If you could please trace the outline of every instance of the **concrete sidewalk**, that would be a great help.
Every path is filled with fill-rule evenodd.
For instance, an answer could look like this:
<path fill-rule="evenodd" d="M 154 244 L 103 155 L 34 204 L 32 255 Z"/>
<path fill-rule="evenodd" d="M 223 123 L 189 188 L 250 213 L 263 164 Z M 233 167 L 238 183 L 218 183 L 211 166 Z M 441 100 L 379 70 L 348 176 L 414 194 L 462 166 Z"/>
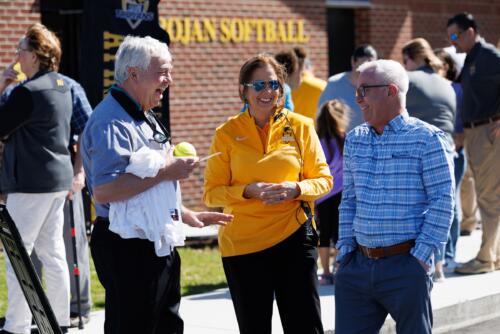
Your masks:
<path fill-rule="evenodd" d="M 488 274 L 464 276 L 448 274 L 444 283 L 435 283 L 432 295 L 432 300 L 434 311 L 434 333 L 444 333 L 500 316 L 500 271 Z M 185 323 L 185 334 L 238 334 L 238 328 L 228 289 L 222 289 L 213 292 L 185 297 L 181 303 L 181 313 Z M 320 291 L 323 323 L 326 333 L 333 333 L 334 325 L 334 313 L 335 307 L 333 286 L 321 286 Z M 481 240 L 481 233 L 477 231 L 469 237 L 460 237 L 458 247 L 457 262 L 464 262 L 474 257 L 478 250 Z M 104 311 L 92 313 L 91 320 L 82 331 L 71 329 L 69 333 L 90 334 L 96 334 L 103 333 Z M 278 311 L 275 304 L 273 320 L 273 333 L 282 333 Z M 393 320 L 389 317 L 380 333 L 396 333 Z"/>

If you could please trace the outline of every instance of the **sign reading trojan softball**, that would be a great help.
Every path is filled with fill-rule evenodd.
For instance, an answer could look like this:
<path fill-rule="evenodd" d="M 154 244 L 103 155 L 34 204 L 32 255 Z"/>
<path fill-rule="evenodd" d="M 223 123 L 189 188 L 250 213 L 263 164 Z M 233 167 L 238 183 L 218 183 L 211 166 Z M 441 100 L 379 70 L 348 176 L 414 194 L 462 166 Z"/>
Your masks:
<path fill-rule="evenodd" d="M 169 44 L 169 36 L 160 26 L 158 20 L 158 6 L 159 0 L 102 0 L 98 1 L 85 1 L 82 34 L 81 81 L 86 90 L 89 99 L 92 105 L 96 106 L 104 97 L 114 81 L 114 65 L 115 55 L 120 44 L 127 35 L 140 36 L 150 36 Z M 168 129 L 169 122 L 168 107 L 168 90 L 164 95 L 161 107 L 156 110 Z"/>

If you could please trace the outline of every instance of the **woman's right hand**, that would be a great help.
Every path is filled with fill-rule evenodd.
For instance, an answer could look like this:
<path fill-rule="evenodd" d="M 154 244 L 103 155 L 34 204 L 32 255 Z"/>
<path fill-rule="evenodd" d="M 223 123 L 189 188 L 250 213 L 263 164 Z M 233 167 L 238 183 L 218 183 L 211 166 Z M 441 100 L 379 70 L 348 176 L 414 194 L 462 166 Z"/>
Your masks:
<path fill-rule="evenodd" d="M 259 182 L 257 183 L 252 183 L 247 185 L 243 193 L 243 197 L 248 198 L 255 198 L 260 200 L 269 205 L 275 204 L 279 204 L 285 201 L 294 200 L 300 193 L 300 189 L 296 182 L 269 183 Z"/>
<path fill-rule="evenodd" d="M 262 182 L 255 182 L 257 183 L 252 183 L 247 185 L 244 190 L 243 195 L 244 198 L 251 199 L 251 198 L 258 199 L 262 199 L 262 193 L 267 189 L 273 185 L 274 184 Z"/>

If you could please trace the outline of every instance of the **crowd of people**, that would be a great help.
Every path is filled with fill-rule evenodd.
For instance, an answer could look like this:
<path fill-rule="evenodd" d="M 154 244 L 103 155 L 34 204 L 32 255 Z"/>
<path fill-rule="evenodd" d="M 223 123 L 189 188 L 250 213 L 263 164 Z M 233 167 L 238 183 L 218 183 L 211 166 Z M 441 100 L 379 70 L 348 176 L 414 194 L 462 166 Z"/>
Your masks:
<path fill-rule="evenodd" d="M 215 130 L 205 171 L 203 197 L 206 206 L 224 211 L 192 211 L 182 205 L 179 180 L 188 178 L 201 161 L 196 157 L 174 157 L 170 135 L 152 111 L 172 82 L 172 56 L 167 45 L 150 37 L 126 37 L 115 54 L 115 84 L 92 112 L 81 85 L 57 72 L 62 52 L 56 35 L 41 24 L 32 25 L 18 43 L 16 59 L 28 80 L 18 82 L 14 64 L 6 68 L 0 79 L 0 136 L 5 146 L 0 177 L 1 192 L 7 195 L 6 206 L 21 235 L 26 250 L 42 262 L 48 298 L 63 333 L 79 318 L 87 319 L 90 308 L 87 241 L 85 236 L 81 192 L 85 182 L 94 200 L 96 217 L 89 245 L 98 276 L 106 292 L 104 333 L 182 333 L 184 326 L 180 314 L 180 259 L 175 247 L 184 244 L 180 222 L 197 227 L 219 224 L 219 245 L 224 270 L 241 334 L 271 333 L 273 301 L 277 303 L 284 333 L 324 333 L 317 284 L 335 285 L 336 333 L 377 333 L 389 313 L 396 322 L 397 333 L 432 333 L 433 318 L 430 296 L 434 282 L 443 282 L 446 269 L 463 275 L 500 271 L 500 177 L 494 168 L 500 164 L 500 51 L 483 39 L 473 15 L 462 12 L 449 19 L 445 29 L 452 47 L 434 50 L 423 37 L 408 41 L 401 50 L 403 63 L 380 58 L 372 45 L 360 45 L 351 56 L 352 70 L 332 76 L 327 82 L 315 77 L 311 60 L 303 47 L 256 55 L 241 64 L 237 89 L 243 107 Z M 7 259 L 8 309 L 1 334 L 30 334 L 31 314 L 11 265 Z M 483 231 L 480 252 L 469 263 L 455 263 L 458 236 L 470 234 L 477 206 Z M 75 286 L 70 274 L 74 267 L 68 223 L 74 219 L 80 227 L 79 265 L 84 272 L 80 286 Z M 318 257 L 323 271 L 318 278 Z M 77 288 L 83 298 L 75 302 Z"/>

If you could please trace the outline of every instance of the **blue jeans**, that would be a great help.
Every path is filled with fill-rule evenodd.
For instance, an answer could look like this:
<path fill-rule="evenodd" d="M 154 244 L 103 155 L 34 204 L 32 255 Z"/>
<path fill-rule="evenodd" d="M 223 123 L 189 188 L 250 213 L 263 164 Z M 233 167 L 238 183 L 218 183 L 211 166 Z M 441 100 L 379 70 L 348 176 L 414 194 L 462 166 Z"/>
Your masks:
<path fill-rule="evenodd" d="M 433 320 L 430 293 L 433 285 L 431 275 L 426 272 L 416 258 L 409 253 L 404 253 L 376 260 L 367 258 L 359 250 L 346 255 L 340 265 L 336 275 L 335 292 L 335 330 L 336 334 L 373 333 L 378 333 L 389 313 L 395 321 L 397 334 L 431 334 Z"/>
<path fill-rule="evenodd" d="M 460 191 L 460 187 L 466 168 L 466 161 L 464 149 L 463 147 L 458 150 L 454 160 L 455 192 L 455 202 L 453 218 L 446 245 L 439 251 L 435 253 L 436 262 L 443 260 L 443 257 L 446 261 L 455 260 L 457 242 L 460 234 L 460 223 L 462 219 L 461 214 Z"/>

